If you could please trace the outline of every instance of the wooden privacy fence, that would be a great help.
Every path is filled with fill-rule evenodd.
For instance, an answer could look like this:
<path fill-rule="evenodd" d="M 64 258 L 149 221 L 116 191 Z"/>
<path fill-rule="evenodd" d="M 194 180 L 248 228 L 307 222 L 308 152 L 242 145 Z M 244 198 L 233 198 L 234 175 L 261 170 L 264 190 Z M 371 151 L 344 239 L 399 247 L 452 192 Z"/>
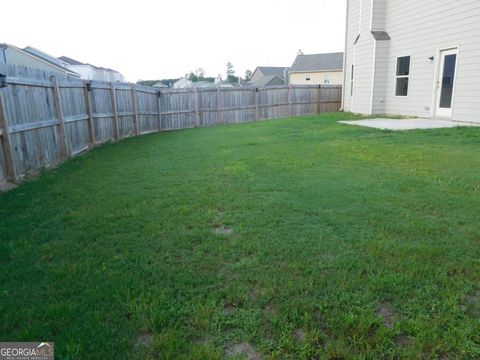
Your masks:
<path fill-rule="evenodd" d="M 76 155 L 96 145 L 132 136 L 154 132 L 222 124 L 227 124 L 328 112 L 338 111 L 341 103 L 341 86 L 289 86 L 258 88 L 204 88 L 167 90 L 126 83 L 88 82 L 36 69 L 0 64 L 0 80 L 4 85 L 0 90 L 0 181 L 15 180 L 24 175 Z"/>

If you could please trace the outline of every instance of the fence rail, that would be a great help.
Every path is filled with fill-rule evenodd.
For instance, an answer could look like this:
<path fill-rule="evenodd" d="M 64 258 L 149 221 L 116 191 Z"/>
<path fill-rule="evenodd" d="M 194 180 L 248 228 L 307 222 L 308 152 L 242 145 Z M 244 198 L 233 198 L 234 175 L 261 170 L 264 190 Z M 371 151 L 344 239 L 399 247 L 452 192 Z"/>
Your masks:
<path fill-rule="evenodd" d="M 341 95 L 341 86 L 285 86 L 261 88 L 204 88 L 167 90 L 126 83 L 87 82 L 61 75 L 55 75 L 36 69 L 0 64 L 0 74 L 6 75 L 6 87 L 0 88 L 0 181 L 15 180 L 31 172 L 58 162 L 85 151 L 98 144 L 153 132 L 253 121 L 336 111 L 340 109 Z"/>

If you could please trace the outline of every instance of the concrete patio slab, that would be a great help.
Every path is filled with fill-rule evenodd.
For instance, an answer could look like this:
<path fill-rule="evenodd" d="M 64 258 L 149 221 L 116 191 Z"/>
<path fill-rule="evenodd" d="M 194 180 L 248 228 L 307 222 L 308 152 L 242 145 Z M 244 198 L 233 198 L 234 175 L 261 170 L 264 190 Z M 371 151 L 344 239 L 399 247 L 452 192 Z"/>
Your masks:
<path fill-rule="evenodd" d="M 467 126 L 470 127 L 480 126 L 480 124 L 452 121 L 448 120 L 428 119 L 421 118 L 411 119 L 398 119 L 379 118 L 375 119 L 371 119 L 350 121 L 338 121 L 343 124 L 360 126 L 386 130 L 401 131 L 405 130 L 428 129 L 450 128 Z"/>

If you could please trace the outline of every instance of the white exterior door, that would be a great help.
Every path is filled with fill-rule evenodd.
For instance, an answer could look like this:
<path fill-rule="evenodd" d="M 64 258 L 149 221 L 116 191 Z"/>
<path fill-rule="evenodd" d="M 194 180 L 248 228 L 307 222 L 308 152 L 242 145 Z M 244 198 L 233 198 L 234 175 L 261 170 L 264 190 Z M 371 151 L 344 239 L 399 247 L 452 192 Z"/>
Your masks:
<path fill-rule="evenodd" d="M 454 97 L 454 92 L 458 53 L 458 49 L 451 49 L 451 50 L 440 51 L 440 63 L 439 70 L 436 81 L 437 86 L 435 115 L 441 117 L 445 117 L 452 118 L 452 109 Z"/>

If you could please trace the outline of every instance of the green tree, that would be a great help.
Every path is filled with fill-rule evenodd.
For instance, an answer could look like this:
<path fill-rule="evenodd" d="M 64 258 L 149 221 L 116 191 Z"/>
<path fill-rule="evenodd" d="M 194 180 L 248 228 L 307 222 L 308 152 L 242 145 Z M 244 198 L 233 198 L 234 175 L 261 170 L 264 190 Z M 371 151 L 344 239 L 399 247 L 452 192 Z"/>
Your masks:
<path fill-rule="evenodd" d="M 252 77 L 253 73 L 251 70 L 247 69 L 245 72 L 243 81 L 246 82 L 250 81 L 251 77 Z"/>
<path fill-rule="evenodd" d="M 236 76 L 235 75 L 235 71 L 232 63 L 231 62 L 227 62 L 226 67 L 227 67 L 226 74 L 226 81 L 233 84 L 238 83 L 239 78 Z"/>

